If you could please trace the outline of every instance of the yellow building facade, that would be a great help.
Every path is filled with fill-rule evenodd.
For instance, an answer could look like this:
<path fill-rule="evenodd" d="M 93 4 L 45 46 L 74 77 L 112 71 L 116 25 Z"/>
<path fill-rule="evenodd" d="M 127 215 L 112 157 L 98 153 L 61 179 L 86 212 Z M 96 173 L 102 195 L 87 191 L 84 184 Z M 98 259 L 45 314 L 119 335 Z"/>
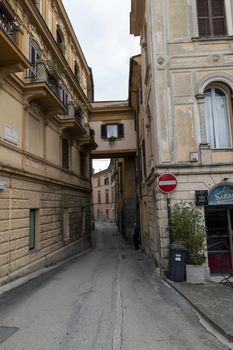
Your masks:
<path fill-rule="evenodd" d="M 145 249 L 152 255 L 163 273 L 168 267 L 169 246 L 167 196 L 159 190 L 157 183 L 158 177 L 165 173 L 173 173 L 177 179 L 177 189 L 170 196 L 172 206 L 179 201 L 187 201 L 199 206 L 205 220 L 208 233 L 207 246 L 208 262 L 211 272 L 231 270 L 233 258 L 232 231 L 232 193 L 233 171 L 232 106 L 233 66 L 232 61 L 233 5 L 231 0 L 212 1 L 184 0 L 132 0 L 131 17 L 131 33 L 141 38 L 141 99 L 139 105 L 139 119 L 143 121 L 143 131 L 140 132 L 139 147 L 142 151 L 143 175 L 141 180 L 142 192 L 140 204 Z"/>
<path fill-rule="evenodd" d="M 4 283 L 19 276 L 84 250 L 90 248 L 91 212 L 90 151 L 96 147 L 94 136 L 88 122 L 88 114 L 91 108 L 90 104 L 93 100 L 93 88 L 92 73 L 86 61 L 62 3 L 60 0 L 17 0 L 3 0 L 0 4 L 0 283 Z"/>

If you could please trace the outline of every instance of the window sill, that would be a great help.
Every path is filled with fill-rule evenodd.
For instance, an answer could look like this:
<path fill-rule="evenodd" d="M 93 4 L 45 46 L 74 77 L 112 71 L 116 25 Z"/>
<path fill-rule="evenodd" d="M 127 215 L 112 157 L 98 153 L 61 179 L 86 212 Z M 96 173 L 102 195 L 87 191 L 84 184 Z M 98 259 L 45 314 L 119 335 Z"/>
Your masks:
<path fill-rule="evenodd" d="M 29 254 L 31 255 L 35 253 L 39 253 L 40 251 L 40 249 L 38 248 L 32 248 L 34 249 L 29 249 Z"/>
<path fill-rule="evenodd" d="M 211 151 L 218 152 L 233 152 L 233 147 L 230 147 L 226 148 L 210 148 Z"/>
<path fill-rule="evenodd" d="M 233 36 L 229 36 L 225 35 L 227 36 L 221 36 L 205 37 L 193 37 L 190 39 L 194 42 L 207 42 L 224 41 L 228 41 L 233 40 Z"/>

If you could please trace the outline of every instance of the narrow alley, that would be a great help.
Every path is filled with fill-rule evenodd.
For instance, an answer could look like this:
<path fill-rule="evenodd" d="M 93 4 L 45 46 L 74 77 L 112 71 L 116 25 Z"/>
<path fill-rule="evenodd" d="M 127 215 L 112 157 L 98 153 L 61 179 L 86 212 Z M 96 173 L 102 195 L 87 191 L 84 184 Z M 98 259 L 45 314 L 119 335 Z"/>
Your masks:
<path fill-rule="evenodd" d="M 108 224 L 97 224 L 94 234 L 95 247 L 93 251 L 78 257 L 55 269 L 4 294 L 0 298 L 0 350 L 7 350 L 113 350 L 205 350 L 224 350 L 229 349 L 222 344 L 200 324 L 197 316 L 187 302 L 164 283 L 153 271 L 150 261 L 139 251 L 134 251 L 130 245 L 125 243 L 118 234 L 115 226 Z"/>

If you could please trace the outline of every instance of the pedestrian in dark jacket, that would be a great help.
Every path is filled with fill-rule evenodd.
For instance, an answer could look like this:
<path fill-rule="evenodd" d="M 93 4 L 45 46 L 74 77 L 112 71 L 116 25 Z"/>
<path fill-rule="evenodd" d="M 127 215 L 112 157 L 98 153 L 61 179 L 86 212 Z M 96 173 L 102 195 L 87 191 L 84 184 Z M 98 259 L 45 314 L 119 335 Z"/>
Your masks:
<path fill-rule="evenodd" d="M 138 250 L 139 248 L 139 238 L 140 232 L 138 227 L 136 223 L 134 223 L 133 231 L 132 232 L 133 242 L 135 250 Z"/>

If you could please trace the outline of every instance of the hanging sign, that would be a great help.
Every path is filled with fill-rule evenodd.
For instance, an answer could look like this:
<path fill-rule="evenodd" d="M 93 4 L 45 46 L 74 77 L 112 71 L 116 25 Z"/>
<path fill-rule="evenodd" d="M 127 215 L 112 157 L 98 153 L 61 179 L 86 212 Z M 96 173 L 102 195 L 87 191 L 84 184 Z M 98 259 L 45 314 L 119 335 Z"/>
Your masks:
<path fill-rule="evenodd" d="M 165 193 L 170 193 L 174 191 L 176 189 L 177 185 L 177 180 L 175 176 L 173 174 L 169 173 L 165 173 L 165 174 L 160 175 L 158 179 L 158 186 L 160 190 L 161 191 Z"/>
<path fill-rule="evenodd" d="M 229 205 L 233 204 L 233 184 L 225 185 L 226 184 L 215 187 L 209 194 L 208 201 L 209 206 L 210 205 Z"/>

